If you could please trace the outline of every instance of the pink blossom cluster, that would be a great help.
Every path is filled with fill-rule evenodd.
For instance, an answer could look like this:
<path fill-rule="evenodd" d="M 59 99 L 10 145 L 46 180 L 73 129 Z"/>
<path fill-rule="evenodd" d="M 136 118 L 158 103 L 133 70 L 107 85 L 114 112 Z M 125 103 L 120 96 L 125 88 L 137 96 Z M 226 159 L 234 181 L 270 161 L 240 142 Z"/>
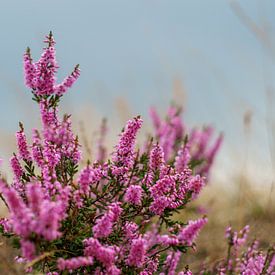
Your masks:
<path fill-rule="evenodd" d="M 58 261 L 58 269 L 62 271 L 62 270 L 66 270 L 66 269 L 71 271 L 72 270 L 79 269 L 77 268 L 93 265 L 94 259 L 93 261 L 93 257 L 83 257 L 79 256 L 81 257 L 76 257 L 64 260 L 65 259 L 61 258 Z"/>
<path fill-rule="evenodd" d="M 34 64 L 28 49 L 24 57 L 25 83 L 32 91 L 35 101 L 39 104 L 42 126 L 42 130 L 33 129 L 30 146 L 22 124 L 16 135 L 19 154 L 14 154 L 10 161 L 14 176 L 12 186 L 2 180 L 0 186 L 3 199 L 9 210 L 9 218 L 1 220 L 0 227 L 4 235 L 15 238 L 22 262 L 28 263 L 27 270 L 33 269 L 44 274 L 63 274 L 62 272 L 76 272 L 76 274 L 139 274 L 143 275 L 158 274 L 192 274 L 187 266 L 183 271 L 177 271 L 181 255 L 194 247 L 194 243 L 200 231 L 207 221 L 206 217 L 191 221 L 184 222 L 176 220 L 173 215 L 198 196 L 205 184 L 207 174 L 221 141 L 220 137 L 212 146 L 208 146 L 212 130 L 193 131 L 187 141 L 183 138 L 187 134 L 177 109 L 169 108 L 168 117 L 164 122 L 153 112 L 153 118 L 157 136 L 146 143 L 145 150 L 137 149 L 136 144 L 137 135 L 142 125 L 142 119 L 138 116 L 128 121 L 109 160 L 106 160 L 106 150 L 104 143 L 106 132 L 106 125 L 102 126 L 98 143 L 98 158 L 93 164 L 89 161 L 84 167 L 80 167 L 81 152 L 77 136 L 73 133 L 70 116 L 66 115 L 60 120 L 58 113 L 58 105 L 61 97 L 73 84 L 79 75 L 79 67 L 60 84 L 56 84 L 56 74 L 58 66 L 55 55 L 55 42 L 51 33 L 45 38 L 46 46 L 39 61 Z M 195 169 L 194 161 L 198 161 L 202 158 L 208 160 L 207 164 L 202 165 Z"/>
<path fill-rule="evenodd" d="M 34 94 L 40 96 L 47 96 L 55 94 L 59 96 L 63 95 L 74 83 L 80 75 L 79 66 L 77 65 L 71 75 L 66 78 L 61 84 L 56 84 L 56 73 L 58 67 L 55 54 L 55 41 L 51 32 L 46 38 L 44 42 L 47 44 L 38 62 L 33 62 L 30 52 L 30 49 L 28 48 L 24 56 L 24 62 L 25 82 L 26 86 L 33 90 Z"/>
<path fill-rule="evenodd" d="M 118 167 L 123 167 L 127 169 L 129 169 L 133 167 L 135 157 L 134 148 L 136 137 L 138 130 L 141 128 L 142 124 L 142 119 L 138 117 L 135 118 L 131 120 L 129 120 L 121 136 L 118 144 L 116 147 L 116 151 L 114 152 L 112 160 L 116 163 Z"/>

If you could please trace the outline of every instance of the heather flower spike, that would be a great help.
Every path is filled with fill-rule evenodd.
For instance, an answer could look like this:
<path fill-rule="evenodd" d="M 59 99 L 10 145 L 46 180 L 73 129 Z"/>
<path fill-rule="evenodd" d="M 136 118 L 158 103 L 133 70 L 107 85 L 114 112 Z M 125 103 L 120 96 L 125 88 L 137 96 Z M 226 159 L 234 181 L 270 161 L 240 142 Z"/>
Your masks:
<path fill-rule="evenodd" d="M 55 54 L 55 41 L 51 32 L 44 41 L 46 45 L 39 60 L 34 63 L 29 47 L 24 55 L 24 70 L 26 86 L 31 89 L 35 101 L 39 104 L 42 128 L 32 130 L 32 141 L 28 144 L 22 123 L 16 135 L 18 152 L 11 157 L 10 162 L 14 176 L 11 186 L 1 180 L 0 185 L 1 195 L 9 210 L 9 217 L 0 219 L 0 228 L 3 235 L 12 238 L 19 249 L 17 261 L 26 264 L 26 272 L 35 272 L 54 275 L 67 273 L 84 274 L 108 274 L 112 275 L 127 274 L 175 274 L 182 253 L 187 253 L 207 220 L 205 217 L 194 221 L 180 221 L 175 219 L 173 214 L 186 207 L 188 203 L 197 197 L 205 184 L 205 178 L 222 141 L 216 142 L 212 148 L 208 143 L 211 131 L 196 132 L 189 140 L 188 145 L 182 141 L 188 133 L 177 108 L 171 107 L 164 122 L 153 110 L 152 115 L 156 132 L 144 146 L 145 150 L 136 149 L 137 136 L 143 122 L 139 115 L 128 121 L 120 136 L 113 153 L 108 156 L 104 143 L 107 132 L 105 121 L 101 126 L 94 163 L 90 161 L 83 167 L 80 165 L 81 153 L 77 135 L 73 133 L 70 115 L 59 117 L 58 106 L 61 98 L 75 82 L 80 74 L 79 65 L 75 67 L 72 73 L 59 84 L 55 83 L 58 66 Z M 198 158 L 207 158 L 209 162 L 195 168 Z M 192 274 L 188 267 L 177 274 Z M 196 151 L 199 145 L 203 152 Z M 206 171 L 203 175 L 197 171 Z"/>
<path fill-rule="evenodd" d="M 67 77 L 64 80 L 61 84 L 56 84 L 56 74 L 58 67 L 55 54 L 55 41 L 51 31 L 44 41 L 47 45 L 44 50 L 40 58 L 37 62 L 33 63 L 30 52 L 28 47 L 24 56 L 24 63 L 25 83 L 27 87 L 31 88 L 36 100 L 41 101 L 42 100 L 41 96 L 49 96 L 53 95 L 60 96 L 67 92 L 68 88 L 71 88 L 74 83 L 79 77 L 80 73 L 79 65 L 76 65 L 72 73 Z"/>

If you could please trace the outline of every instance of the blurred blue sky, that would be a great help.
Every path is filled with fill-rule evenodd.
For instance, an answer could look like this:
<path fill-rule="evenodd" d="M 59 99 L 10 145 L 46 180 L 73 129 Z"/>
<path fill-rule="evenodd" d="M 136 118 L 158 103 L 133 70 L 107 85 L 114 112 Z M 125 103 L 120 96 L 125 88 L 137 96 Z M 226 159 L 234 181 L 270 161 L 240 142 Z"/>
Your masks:
<path fill-rule="evenodd" d="M 186 110 L 186 119 L 191 125 L 196 124 L 211 123 L 220 131 L 224 131 L 227 138 L 227 144 L 234 146 L 237 156 L 247 140 L 242 131 L 242 117 L 247 110 L 253 112 L 252 149 L 256 156 L 267 157 L 268 145 L 266 122 L 267 101 L 266 86 L 273 86 L 274 63 L 261 44 L 239 19 L 230 7 L 230 1 L 222 0 L 141 0 L 137 1 L 105 0 L 97 1 L 91 0 L 73 1 L 69 0 L 47 1 L 30 0 L 26 1 L 0 0 L 1 7 L 0 14 L 1 43 L 0 60 L 0 132 L 12 132 L 16 130 L 19 120 L 25 121 L 29 128 L 35 118 L 35 104 L 30 100 L 31 96 L 23 84 L 22 65 L 22 54 L 27 46 L 31 47 L 34 58 L 38 58 L 43 46 L 42 39 L 52 29 L 57 43 L 57 55 L 60 65 L 59 80 L 71 71 L 75 64 L 80 63 L 82 74 L 78 82 L 65 98 L 65 109 L 69 112 L 78 112 L 84 105 L 94 109 L 97 114 L 111 118 L 116 115 L 114 102 L 123 96 L 128 102 L 132 113 L 146 116 L 149 106 L 154 105 L 161 109 L 166 108 L 173 97 L 173 83 L 179 80 L 187 93 Z M 272 40 L 275 24 L 275 1 L 244 0 L 238 2 L 249 17 L 260 26 L 265 26 Z"/>

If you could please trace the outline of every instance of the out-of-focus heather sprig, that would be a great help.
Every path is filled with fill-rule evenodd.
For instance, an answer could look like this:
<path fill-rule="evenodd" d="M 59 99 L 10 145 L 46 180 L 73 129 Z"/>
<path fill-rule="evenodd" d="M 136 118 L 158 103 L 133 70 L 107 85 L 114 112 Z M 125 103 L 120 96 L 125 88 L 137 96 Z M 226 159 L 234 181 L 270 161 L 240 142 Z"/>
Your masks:
<path fill-rule="evenodd" d="M 225 259 L 219 262 L 211 269 L 204 268 L 200 274 L 207 274 L 211 275 L 217 274 L 221 275 L 232 274 L 254 275 L 267 274 L 275 275 L 275 246 L 271 246 L 267 251 L 262 251 L 259 247 L 259 240 L 254 240 L 249 246 L 247 240 L 249 231 L 249 227 L 247 224 L 240 232 L 232 231 L 231 227 L 226 228 L 226 237 L 228 245 L 227 256 Z"/>
<path fill-rule="evenodd" d="M 18 147 L 18 154 L 14 154 L 10 161 L 14 175 L 13 185 L 9 186 L 3 179 L 0 185 L 2 196 L 10 212 L 9 219 L 1 219 L 0 226 L 3 235 L 12 239 L 15 246 L 21 249 L 19 261 L 27 264 L 26 271 L 34 270 L 49 274 L 64 274 L 70 272 L 77 274 L 160 274 L 176 274 L 177 266 L 182 254 L 193 248 L 199 232 L 207 221 L 206 217 L 193 221 L 181 222 L 174 219 L 173 214 L 181 210 L 198 195 L 205 184 L 205 175 L 207 174 L 220 143 L 219 139 L 211 148 L 207 146 L 210 134 L 208 130 L 191 135 L 187 143 L 184 137 L 186 133 L 178 112 L 174 107 L 169 110 L 167 120 L 163 121 L 154 113 L 154 122 L 157 133 L 156 138 L 149 141 L 144 152 L 135 148 L 137 133 L 143 124 L 139 116 L 129 120 L 121 133 L 110 159 L 106 161 L 106 152 L 103 143 L 106 133 L 106 125 L 103 126 L 98 144 L 98 159 L 93 163 L 88 162 L 77 175 L 81 155 L 77 136 L 72 131 L 70 116 L 66 115 L 60 119 L 58 115 L 59 100 L 79 77 L 79 66 L 60 84 L 56 84 L 56 72 L 58 67 L 55 55 L 55 42 L 51 33 L 45 38 L 46 46 L 38 62 L 33 62 L 29 48 L 24 56 L 25 83 L 32 91 L 34 100 L 39 104 L 42 126 L 42 131 L 34 129 L 32 133 L 32 142 L 29 146 L 22 123 L 16 135 Z M 196 163 L 202 158 L 208 159 L 207 164 L 201 164 L 194 170 Z M 192 274 L 187 266 L 180 274 Z"/>
<path fill-rule="evenodd" d="M 172 161 L 177 160 L 175 165 L 178 171 L 183 170 L 188 163 L 191 167 L 196 166 L 195 169 L 196 173 L 204 176 L 208 176 L 211 167 L 218 151 L 222 143 L 223 138 L 222 134 L 213 140 L 214 131 L 212 127 L 208 126 L 200 130 L 196 128 L 188 130 L 182 119 L 182 109 L 172 106 L 168 110 L 166 117 L 162 120 L 154 108 L 150 108 L 150 114 L 155 131 L 154 135 L 159 143 L 162 147 L 164 152 L 164 157 L 166 161 Z"/>

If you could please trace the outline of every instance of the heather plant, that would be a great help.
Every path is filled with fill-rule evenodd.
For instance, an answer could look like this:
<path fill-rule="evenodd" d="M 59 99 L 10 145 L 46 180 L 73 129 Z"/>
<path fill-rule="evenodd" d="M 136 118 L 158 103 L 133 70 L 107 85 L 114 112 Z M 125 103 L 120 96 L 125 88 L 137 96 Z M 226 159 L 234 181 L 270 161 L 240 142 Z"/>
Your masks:
<path fill-rule="evenodd" d="M 80 167 L 81 152 L 78 138 L 72 131 L 70 115 L 59 117 L 58 106 L 61 98 L 80 76 L 80 70 L 78 64 L 68 77 L 60 84 L 56 84 L 56 74 L 58 67 L 55 55 L 55 40 L 50 32 L 45 41 L 46 45 L 39 61 L 33 62 L 29 48 L 24 55 L 25 85 L 32 90 L 33 100 L 39 104 L 42 126 L 41 130 L 33 129 L 31 143 L 27 142 L 24 126 L 21 122 L 16 137 L 18 153 L 13 155 L 10 162 L 14 177 L 11 186 L 3 178 L 0 183 L 1 197 L 9 210 L 9 218 L 1 218 L 1 233 L 11 240 L 13 245 L 20 250 L 17 261 L 25 264 L 26 272 L 38 271 L 47 274 L 128 274 L 176 274 L 177 265 L 182 255 L 195 247 L 194 242 L 203 226 L 208 222 L 206 217 L 184 222 L 175 219 L 174 214 L 185 208 L 189 202 L 196 198 L 205 184 L 211 165 L 222 140 L 221 136 L 209 146 L 213 129 L 193 130 L 189 133 L 181 120 L 180 110 L 174 107 L 169 108 L 167 118 L 162 121 L 153 109 L 151 113 L 155 129 L 155 133 L 141 149 L 136 149 L 136 138 L 143 121 L 139 116 L 129 120 L 119 136 L 119 140 L 108 160 L 104 140 L 106 133 L 106 124 L 102 125 L 98 142 L 97 160 L 93 163 L 87 162 L 84 167 Z M 179 274 L 192 274 L 187 265 Z"/>

